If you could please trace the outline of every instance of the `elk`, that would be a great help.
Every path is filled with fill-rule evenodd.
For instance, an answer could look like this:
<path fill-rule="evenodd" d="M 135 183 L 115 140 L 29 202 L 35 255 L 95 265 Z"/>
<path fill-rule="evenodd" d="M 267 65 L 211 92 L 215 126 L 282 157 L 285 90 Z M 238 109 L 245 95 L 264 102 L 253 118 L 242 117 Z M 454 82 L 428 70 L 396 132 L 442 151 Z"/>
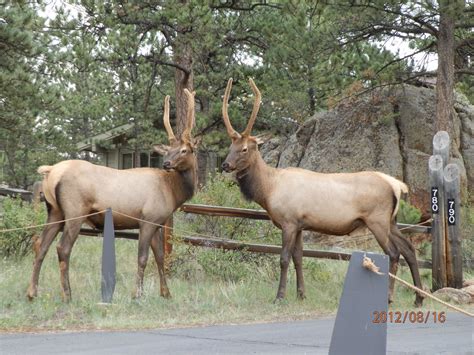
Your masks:
<path fill-rule="evenodd" d="M 80 160 L 67 160 L 52 166 L 40 166 L 38 172 L 44 175 L 42 186 L 48 213 L 47 223 L 68 220 L 65 222 L 46 226 L 34 246 L 35 256 L 32 275 L 27 295 L 30 300 L 37 296 L 38 280 L 43 260 L 49 248 L 59 231 L 64 231 L 57 246 L 63 301 L 68 302 L 72 298 L 69 280 L 69 262 L 71 251 L 80 231 L 81 226 L 84 222 L 96 228 L 102 228 L 104 224 L 104 214 L 98 214 L 85 218 L 72 219 L 109 208 L 136 218 L 163 225 L 176 209 L 193 196 L 197 182 L 197 161 L 195 153 L 198 143 L 191 135 L 194 119 L 194 93 L 184 90 L 187 97 L 187 123 L 179 139 L 175 137 L 169 121 L 169 95 L 165 99 L 163 119 L 170 146 L 156 144 L 153 149 L 164 156 L 163 169 L 149 168 L 140 168 L 121 170 L 96 165 Z M 128 218 L 120 214 L 114 214 L 114 224 L 116 229 L 124 229 L 139 228 L 138 253 L 138 267 L 134 297 L 141 297 L 143 288 L 143 278 L 150 246 L 154 254 L 160 277 L 160 295 L 167 298 L 170 294 L 165 278 L 163 237 L 158 226 Z"/>
<path fill-rule="evenodd" d="M 267 211 L 272 221 L 282 232 L 282 249 L 280 259 L 281 274 L 276 301 L 285 297 L 288 267 L 291 257 L 295 266 L 297 281 L 297 296 L 303 300 L 305 292 L 302 268 L 302 255 L 303 251 L 302 230 L 309 230 L 332 235 L 349 235 L 360 229 L 367 227 L 373 234 L 384 252 L 390 257 L 390 273 L 395 274 L 398 268 L 398 262 L 401 253 L 409 265 L 414 283 L 417 287 L 422 288 L 414 246 L 402 236 L 396 225 L 396 219 L 401 193 L 408 193 L 408 188 L 403 182 L 383 173 L 371 171 L 352 173 L 341 173 L 325 174 L 299 168 L 291 168 L 281 169 L 268 166 L 261 157 L 258 147 L 262 139 L 250 135 L 261 104 L 261 93 L 251 78 L 250 83 L 255 99 L 251 116 L 244 131 L 240 134 L 232 127 L 228 114 L 228 101 L 232 86 L 232 78 L 228 82 L 223 100 L 222 113 L 227 132 L 232 141 L 229 153 L 221 168 L 226 172 L 233 172 L 242 193 L 246 199 L 255 201 Z M 390 281 L 389 301 L 393 298 L 394 279 Z M 423 297 L 417 293 L 415 303 L 418 307 L 422 304 Z"/>

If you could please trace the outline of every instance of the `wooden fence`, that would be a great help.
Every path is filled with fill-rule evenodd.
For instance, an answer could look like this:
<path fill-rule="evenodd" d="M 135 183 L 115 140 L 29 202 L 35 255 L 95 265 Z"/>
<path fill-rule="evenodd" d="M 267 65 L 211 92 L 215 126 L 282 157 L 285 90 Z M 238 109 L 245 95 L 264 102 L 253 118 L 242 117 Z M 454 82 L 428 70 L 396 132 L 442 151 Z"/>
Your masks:
<path fill-rule="evenodd" d="M 197 246 L 223 249 L 228 250 L 242 250 L 259 253 L 281 254 L 281 246 L 264 244 L 244 243 L 238 241 L 214 238 L 209 238 L 194 236 L 185 236 L 180 239 L 185 243 Z M 184 204 L 181 208 L 182 212 L 210 216 L 220 216 L 261 220 L 271 220 L 265 210 L 258 210 L 226 207 L 194 204 Z M 303 249 L 303 256 L 308 257 L 338 260 L 350 260 L 351 254 L 343 252 L 328 251 L 309 249 Z M 403 228 L 407 232 L 415 232 L 430 233 L 430 227 L 422 226 L 412 226 L 404 224 L 398 224 L 398 228 Z M 115 231 L 115 237 L 136 240 L 138 239 L 138 233 L 127 231 Z M 171 228 L 165 228 L 165 249 L 167 253 L 171 253 L 172 247 L 168 240 L 171 232 Z M 98 236 L 102 231 L 85 228 L 80 230 L 82 235 Z M 419 268 L 432 268 L 431 262 L 426 260 L 418 260 Z M 172 228 L 172 221 L 168 221 L 166 225 Z M 401 264 L 406 265 L 405 261 L 401 258 Z"/>

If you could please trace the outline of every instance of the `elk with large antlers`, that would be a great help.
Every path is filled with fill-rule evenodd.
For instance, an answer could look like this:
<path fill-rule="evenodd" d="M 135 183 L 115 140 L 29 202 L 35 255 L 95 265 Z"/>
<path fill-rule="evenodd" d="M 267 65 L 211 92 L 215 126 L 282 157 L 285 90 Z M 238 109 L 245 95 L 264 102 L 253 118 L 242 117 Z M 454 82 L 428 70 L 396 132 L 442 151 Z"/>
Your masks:
<path fill-rule="evenodd" d="M 164 224 L 176 209 L 193 196 L 197 182 L 197 160 L 195 154 L 198 142 L 191 137 L 194 112 L 194 94 L 185 89 L 188 106 L 186 126 L 180 138 L 175 137 L 169 121 L 169 96 L 165 97 L 164 114 L 163 118 L 170 146 L 154 145 L 155 151 L 165 155 L 163 164 L 164 170 L 151 168 L 140 168 L 120 170 L 95 165 L 85 161 L 75 160 L 64 161 L 52 166 L 42 166 L 37 170 L 44 175 L 43 191 L 48 211 L 48 222 L 68 221 L 46 226 L 40 237 L 35 243 L 35 257 L 32 277 L 27 293 L 28 299 L 33 299 L 37 294 L 39 274 L 43 260 L 52 242 L 60 230 L 64 231 L 57 247 L 60 268 L 63 299 L 68 302 L 71 298 L 71 291 L 69 281 L 69 264 L 70 254 L 83 222 L 97 228 L 102 228 L 104 223 L 104 214 L 99 214 L 85 218 L 79 217 L 111 207 L 114 211 L 157 224 Z M 144 271 L 146 266 L 150 245 L 157 263 L 160 279 L 160 295 L 168 298 L 170 294 L 166 282 L 164 267 L 164 253 L 162 235 L 158 226 L 128 218 L 121 214 L 114 214 L 114 224 L 116 229 L 124 229 L 139 228 L 138 255 L 138 267 L 135 297 L 140 297 L 142 293 Z"/>
<path fill-rule="evenodd" d="M 232 127 L 228 114 L 228 102 L 232 84 L 230 78 L 224 95 L 222 113 L 227 132 L 232 141 L 229 153 L 222 167 L 225 172 L 234 172 L 241 191 L 247 199 L 255 201 L 266 210 L 274 224 L 282 230 L 282 250 L 280 260 L 281 271 L 279 287 L 276 298 L 281 299 L 285 296 L 288 265 L 292 257 L 295 266 L 297 279 L 297 296 L 304 299 L 304 285 L 302 267 L 303 242 L 301 233 L 304 229 L 334 235 L 348 235 L 359 229 L 367 227 L 374 235 L 379 244 L 390 259 L 390 273 L 396 274 L 400 253 L 404 256 L 410 268 L 414 283 L 417 287 L 422 288 L 414 246 L 402 236 L 396 225 L 396 216 L 402 191 L 407 193 L 408 189 L 404 183 L 386 174 L 371 171 L 354 173 L 323 174 L 299 168 L 278 169 L 268 166 L 262 158 L 258 150 L 259 138 L 250 135 L 260 106 L 261 94 L 251 78 L 250 83 L 255 96 L 255 100 L 251 117 L 244 131 L 240 134 Z M 421 305 L 423 298 L 418 293 L 414 304 Z M 390 284 L 389 298 L 393 297 L 393 278 Z"/>

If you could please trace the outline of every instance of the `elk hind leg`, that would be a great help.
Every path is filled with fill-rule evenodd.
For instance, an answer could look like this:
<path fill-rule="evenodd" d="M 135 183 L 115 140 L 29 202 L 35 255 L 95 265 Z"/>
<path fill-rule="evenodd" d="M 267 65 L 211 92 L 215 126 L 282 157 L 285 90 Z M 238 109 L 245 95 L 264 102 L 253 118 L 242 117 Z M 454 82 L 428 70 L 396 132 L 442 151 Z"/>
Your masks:
<path fill-rule="evenodd" d="M 165 269 L 164 260 L 165 262 L 164 243 L 164 232 L 163 228 L 158 228 L 153 237 L 151 241 L 151 247 L 154 254 L 158 269 L 160 280 L 160 295 L 165 298 L 169 298 L 171 297 L 168 286 L 167 286 Z"/>
<path fill-rule="evenodd" d="M 52 243 L 55 238 L 64 225 L 64 223 L 58 223 L 51 225 L 47 225 L 43 230 L 39 238 L 34 242 L 34 246 L 35 258 L 33 264 L 33 270 L 32 275 L 29 286 L 27 292 L 27 296 L 30 301 L 37 296 L 37 291 L 40 273 L 43 262 L 48 250 Z M 48 216 L 47 223 L 57 222 L 63 219 L 62 214 L 58 211 L 54 211 L 50 210 Z"/>
<path fill-rule="evenodd" d="M 60 275 L 62 291 L 62 295 L 64 302 L 69 302 L 71 299 L 71 293 L 69 277 L 69 267 L 70 255 L 75 242 L 76 242 L 83 220 L 84 219 L 79 219 L 65 222 L 63 234 L 57 246 L 57 251 L 59 263 L 60 271 Z"/>
<path fill-rule="evenodd" d="M 400 254 L 400 251 L 397 245 L 390 238 L 390 234 L 386 226 L 376 223 L 367 224 L 368 227 L 374 235 L 377 241 L 385 254 L 389 256 L 390 265 L 389 266 L 390 273 L 394 275 L 397 273 Z M 395 283 L 393 278 L 390 278 L 389 283 L 389 293 L 388 302 L 391 303 L 393 302 L 394 289 Z"/>
<path fill-rule="evenodd" d="M 391 227 L 391 238 L 397 246 L 408 264 L 412 275 L 413 281 L 416 287 L 422 289 L 422 284 L 417 262 L 415 249 L 412 243 L 401 234 L 397 227 L 393 224 Z M 416 292 L 415 306 L 422 306 L 423 301 L 424 297 L 420 294 Z"/>

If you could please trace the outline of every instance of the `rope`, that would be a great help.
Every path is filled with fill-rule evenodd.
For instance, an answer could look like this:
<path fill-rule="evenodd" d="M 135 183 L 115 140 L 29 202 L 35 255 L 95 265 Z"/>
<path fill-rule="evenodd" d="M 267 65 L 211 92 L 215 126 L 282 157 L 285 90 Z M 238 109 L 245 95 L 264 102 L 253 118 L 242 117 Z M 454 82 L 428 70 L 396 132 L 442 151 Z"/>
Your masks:
<path fill-rule="evenodd" d="M 87 217 L 88 217 L 106 212 L 106 210 L 101 210 L 103 211 L 96 212 L 81 216 L 66 219 L 58 221 L 42 224 L 31 226 L 14 228 L 8 229 L 0 230 L 0 233 L 4 233 L 9 232 L 20 230 L 25 230 L 32 229 L 45 226 L 63 223 L 68 221 L 80 219 Z"/>
<path fill-rule="evenodd" d="M 434 220 L 431 218 L 423 222 L 416 224 L 407 226 L 399 229 L 400 231 L 412 228 L 412 227 L 419 226 L 430 223 Z"/>
<path fill-rule="evenodd" d="M 429 293 L 417 287 L 412 285 L 404 280 L 391 273 L 387 273 L 390 277 L 400 282 L 407 287 L 424 296 L 432 299 L 442 304 L 447 307 L 457 311 L 466 315 L 470 317 L 474 317 L 474 313 L 471 313 L 463 309 L 448 303 Z M 362 263 L 363 267 L 379 275 L 385 275 L 379 271 L 379 269 L 371 259 L 365 256 Z"/>

